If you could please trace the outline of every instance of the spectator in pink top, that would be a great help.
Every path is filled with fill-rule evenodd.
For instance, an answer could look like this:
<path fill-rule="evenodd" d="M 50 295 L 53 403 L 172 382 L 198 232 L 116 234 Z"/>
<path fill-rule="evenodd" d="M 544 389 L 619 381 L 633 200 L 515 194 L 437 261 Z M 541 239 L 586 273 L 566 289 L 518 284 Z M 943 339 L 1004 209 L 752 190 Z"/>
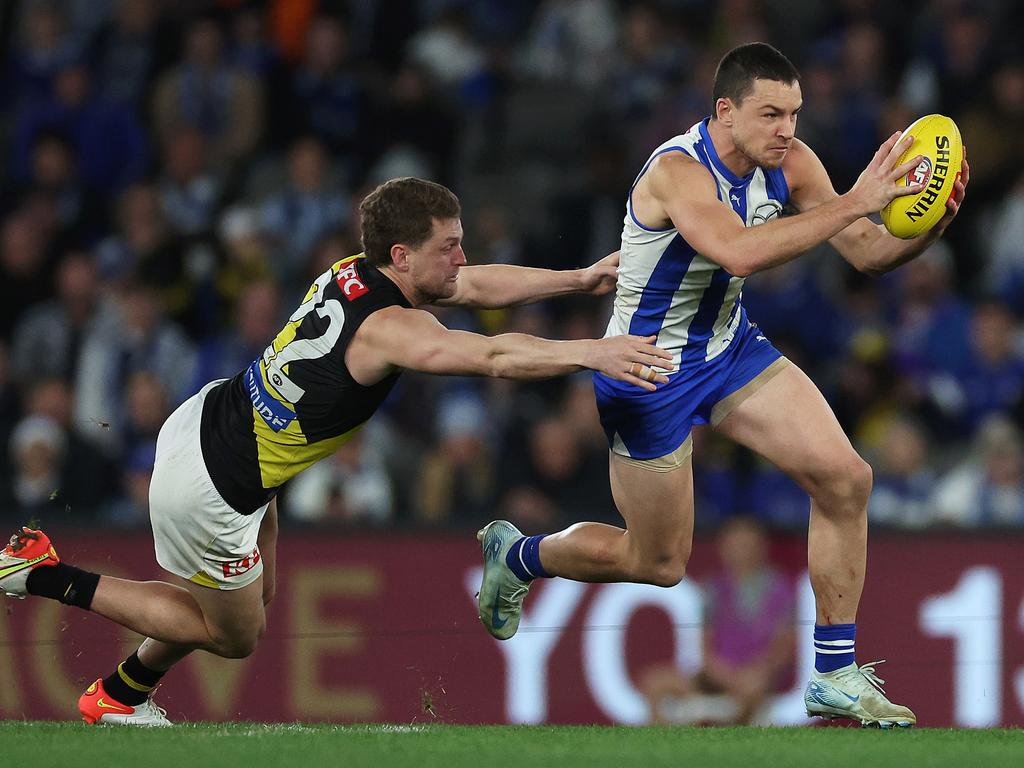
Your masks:
<path fill-rule="evenodd" d="M 648 700 L 652 722 L 723 722 L 745 724 L 761 720 L 760 711 L 768 695 L 779 690 L 784 673 L 793 664 L 795 646 L 793 625 L 794 591 L 791 581 L 769 564 L 767 557 L 767 539 L 761 525 L 753 518 L 735 517 L 726 522 L 719 534 L 718 551 L 722 567 L 704 583 L 704 601 L 703 663 L 699 672 L 692 677 L 673 666 L 654 666 L 643 674 L 640 686 Z"/>

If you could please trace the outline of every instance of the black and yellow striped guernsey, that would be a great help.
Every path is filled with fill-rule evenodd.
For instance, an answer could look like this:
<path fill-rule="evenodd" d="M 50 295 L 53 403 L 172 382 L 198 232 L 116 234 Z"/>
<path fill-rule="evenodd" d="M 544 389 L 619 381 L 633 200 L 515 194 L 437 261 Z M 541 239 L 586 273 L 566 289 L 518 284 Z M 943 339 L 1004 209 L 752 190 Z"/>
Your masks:
<path fill-rule="evenodd" d="M 202 415 L 201 442 L 203 457 L 215 487 L 227 503 L 237 511 L 248 515 L 270 501 L 284 482 L 335 451 L 369 419 L 390 392 L 399 374 L 395 373 L 371 386 L 362 386 L 351 377 L 344 360 L 346 348 L 366 317 L 378 310 L 391 305 L 411 306 L 398 287 L 375 267 L 366 265 L 361 254 L 337 262 L 314 282 L 298 309 L 263 354 L 245 370 L 207 392 Z"/>

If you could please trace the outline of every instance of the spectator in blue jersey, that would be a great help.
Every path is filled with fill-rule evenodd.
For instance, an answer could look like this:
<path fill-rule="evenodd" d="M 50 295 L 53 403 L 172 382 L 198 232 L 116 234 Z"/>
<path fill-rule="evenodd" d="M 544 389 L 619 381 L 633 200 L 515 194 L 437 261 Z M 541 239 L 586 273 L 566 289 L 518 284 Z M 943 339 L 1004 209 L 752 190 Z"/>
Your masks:
<path fill-rule="evenodd" d="M 942 477 L 936 487 L 932 501 L 937 521 L 961 527 L 998 526 L 1014 528 L 1024 527 L 1024 441 L 1019 430 L 1003 416 L 992 416 L 982 423 L 976 435 L 971 449 L 963 460 Z"/>
<path fill-rule="evenodd" d="M 13 144 L 12 169 L 15 178 L 27 180 L 31 174 L 32 146 L 39 133 L 46 131 L 55 131 L 68 137 L 75 149 L 81 181 L 87 189 L 107 193 L 117 192 L 141 177 L 147 169 L 150 149 L 139 119 L 127 106 L 107 100 L 104 95 L 95 92 L 89 70 L 81 65 L 73 65 L 61 70 L 56 76 L 53 96 L 24 110 L 21 115 Z"/>
<path fill-rule="evenodd" d="M 695 527 L 702 529 L 716 529 L 742 506 L 744 491 L 741 475 L 737 468 L 739 449 L 712 432 L 701 427 L 693 430 L 695 452 L 702 457 L 702 461 L 694 467 L 694 490 L 695 508 L 701 511 L 695 518 Z"/>
<path fill-rule="evenodd" d="M 991 254 L 983 276 L 983 284 L 986 291 L 1004 300 L 1019 314 L 1024 313 L 1024 248 L 1020 247 L 1024 240 L 1024 173 L 1015 180 L 1013 188 L 998 205 L 991 227 Z"/>
<path fill-rule="evenodd" d="M 379 446 L 370 438 L 361 433 L 345 444 L 328 459 L 317 464 L 295 479 L 288 489 L 280 509 L 283 517 L 301 522 L 361 526 L 383 526 L 393 521 L 395 510 L 392 482 Z"/>
<path fill-rule="evenodd" d="M 939 243 L 894 276 L 898 288 L 892 299 L 894 360 L 900 372 L 915 381 L 923 390 L 927 385 L 927 379 L 934 374 L 952 372 L 962 368 L 969 356 L 968 343 L 970 310 L 965 301 L 952 290 L 953 272 L 952 252 L 946 244 Z"/>
<path fill-rule="evenodd" d="M 490 71 L 490 62 L 485 50 L 471 33 L 470 15 L 467 9 L 453 5 L 440 12 L 432 22 L 414 34 L 407 43 L 407 59 L 414 67 L 424 70 L 428 76 L 439 84 L 448 98 L 459 105 L 464 112 L 472 113 L 487 107 L 494 97 L 494 79 Z"/>
<path fill-rule="evenodd" d="M 743 507 L 747 509 L 765 524 L 774 528 L 796 530 L 807 527 L 810 503 L 806 492 L 792 479 L 773 465 L 761 460 L 756 462 L 746 484 Z"/>
<path fill-rule="evenodd" d="M 199 130 L 185 126 L 170 137 L 165 147 L 165 157 L 163 171 L 158 181 L 158 187 L 163 214 L 174 230 L 181 235 L 199 235 L 212 231 L 216 215 L 221 206 L 225 183 L 223 174 L 212 166 L 209 153 L 209 142 Z"/>
<path fill-rule="evenodd" d="M 287 168 L 287 181 L 284 187 L 263 202 L 260 212 L 262 230 L 274 252 L 272 266 L 275 274 L 285 285 L 292 287 L 305 281 L 304 267 L 308 262 L 313 246 L 326 234 L 344 226 L 351 216 L 351 204 L 347 196 L 339 187 L 323 142 L 315 136 L 307 136 L 295 142 L 289 150 Z"/>
<path fill-rule="evenodd" d="M 843 345 L 848 328 L 843 326 L 847 318 L 833 300 L 822 290 L 814 264 L 808 261 L 794 261 L 767 272 L 762 278 L 744 291 L 744 302 L 752 316 L 759 318 L 758 323 L 770 337 L 790 340 L 797 345 L 809 366 L 816 366 L 823 360 L 827 360 L 837 347 Z"/>
<path fill-rule="evenodd" d="M 1010 410 L 1024 395 L 1024 355 L 1021 351 L 1016 319 L 1011 310 L 1003 302 L 988 300 L 973 306 L 970 327 L 970 362 L 955 373 L 956 385 L 962 393 L 962 406 L 959 410 L 963 421 L 970 431 L 974 431 L 987 417 Z"/>
<path fill-rule="evenodd" d="M 121 455 L 130 456 L 137 453 L 139 449 L 154 449 L 160 428 L 171 411 L 168 390 L 155 373 L 144 369 L 131 373 L 125 384 L 124 409 L 124 418 L 121 428 Z"/>
<path fill-rule="evenodd" d="M 65 68 L 82 60 L 83 48 L 80 40 L 74 35 L 58 2 L 43 1 L 22 5 L 24 13 L 21 19 L 20 39 L 16 43 L 7 69 L 5 86 L 9 94 L 9 101 L 19 107 L 46 99 L 51 96 L 56 75 Z"/>
<path fill-rule="evenodd" d="M 364 140 L 374 138 L 365 132 L 369 96 L 349 59 L 350 51 L 349 29 L 341 19 L 328 15 L 319 15 L 310 23 L 307 34 L 304 59 L 293 73 L 291 84 L 293 103 L 289 110 L 291 136 L 313 134 L 325 141 L 333 154 L 343 162 L 346 170 L 346 181 L 351 181 L 366 161 L 359 156 Z"/>
<path fill-rule="evenodd" d="M 120 393 L 124 392 L 132 375 L 139 372 L 152 373 L 167 388 L 168 398 L 172 406 L 181 402 L 192 393 L 195 365 L 195 349 L 179 326 L 167 319 L 161 305 L 158 292 L 153 286 L 136 282 L 124 288 L 118 296 L 118 323 L 89 338 L 82 349 L 80 370 L 76 390 L 76 412 L 80 419 L 108 424 L 110 428 L 96 431 L 90 436 L 97 445 L 113 454 L 120 449 L 120 440 L 126 417 Z"/>
<path fill-rule="evenodd" d="M 231 21 L 230 37 L 228 58 L 234 67 L 265 83 L 272 82 L 276 85 L 281 65 L 280 56 L 268 38 L 263 15 L 257 6 L 246 6 L 238 9 Z M 272 104 L 281 103 L 272 97 L 266 100 Z"/>
<path fill-rule="evenodd" d="M 608 70 L 618 31 L 618 14 L 614 4 L 608 0 L 545 0 L 539 6 L 517 54 L 518 66 L 525 75 L 541 80 L 574 84 L 590 89 L 598 87 L 603 81 Z"/>
<path fill-rule="evenodd" d="M 148 108 L 147 100 L 157 71 L 167 65 L 173 57 L 168 36 L 162 33 L 161 24 L 168 21 L 163 18 L 160 0 L 118 0 L 112 17 L 100 29 L 91 47 L 97 88 L 108 99 L 132 107 L 138 115 L 146 115 Z"/>
<path fill-rule="evenodd" d="M 625 7 L 621 21 L 621 45 L 612 57 L 602 94 L 605 108 L 616 122 L 635 123 L 646 121 L 668 92 L 675 77 L 692 63 L 693 51 L 671 26 L 656 3 L 636 3 Z"/>
<path fill-rule="evenodd" d="M 80 252 L 66 254 L 58 266 L 55 282 L 57 296 L 50 301 L 36 305 L 22 316 L 12 335 L 11 364 L 13 377 L 27 388 L 37 377 L 58 377 L 73 384 L 78 377 L 82 352 L 96 335 L 107 333 L 116 322 L 113 308 L 100 295 L 96 266 L 90 255 Z"/>
<path fill-rule="evenodd" d="M 936 482 L 936 475 L 929 461 L 927 434 L 918 423 L 904 415 L 897 415 L 883 427 L 882 436 L 875 450 L 874 483 L 868 509 L 869 518 L 874 523 L 892 527 L 917 529 L 934 525 L 935 511 L 931 500 Z"/>
<path fill-rule="evenodd" d="M 83 183 L 79 174 L 79 161 L 74 147 L 68 137 L 57 131 L 46 130 L 36 135 L 32 148 L 32 176 L 28 186 L 20 191 L 28 200 L 41 200 L 50 206 L 53 213 L 54 243 L 55 247 L 91 248 L 106 230 L 108 223 L 108 211 L 105 199 Z"/>
<path fill-rule="evenodd" d="M 207 339 L 198 347 L 196 373 L 192 391 L 197 391 L 205 383 L 211 380 L 227 377 L 246 366 L 262 354 L 279 329 L 280 321 L 280 290 L 275 282 L 268 280 L 259 280 L 244 286 L 235 303 L 231 325 L 221 333 Z"/>
<path fill-rule="evenodd" d="M 206 139 L 211 166 L 224 171 L 249 154 L 257 145 L 262 134 L 264 93 L 260 82 L 227 62 L 223 50 L 223 37 L 217 22 L 208 18 L 200 18 L 191 24 L 186 33 L 184 59 L 180 65 L 161 76 L 156 85 L 153 105 L 154 121 L 161 144 L 167 145 L 177 133 L 187 127 L 197 131 Z"/>
<path fill-rule="evenodd" d="M 155 458 L 155 446 L 151 444 L 140 444 L 127 453 L 121 464 L 119 491 L 101 512 L 105 520 L 120 527 L 135 528 L 148 525 L 149 498 L 148 494 Z"/>

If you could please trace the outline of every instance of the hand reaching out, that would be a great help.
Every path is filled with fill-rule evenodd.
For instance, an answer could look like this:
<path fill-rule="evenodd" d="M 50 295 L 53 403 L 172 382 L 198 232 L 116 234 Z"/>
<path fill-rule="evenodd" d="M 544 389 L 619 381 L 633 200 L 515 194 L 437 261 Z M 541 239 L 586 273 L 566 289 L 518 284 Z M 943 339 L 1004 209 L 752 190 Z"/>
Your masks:
<path fill-rule="evenodd" d="M 670 371 L 674 369 L 671 354 L 654 345 L 655 336 L 642 337 L 630 335 L 623 335 L 594 340 L 584 363 L 587 367 L 600 372 L 611 378 L 633 384 L 649 391 L 656 391 L 656 383 L 668 383 L 668 377 L 659 371 Z"/>
<path fill-rule="evenodd" d="M 617 282 L 617 276 L 620 252 L 616 251 L 598 261 L 589 267 L 581 270 L 582 291 L 595 295 L 603 295 L 615 289 Z"/>

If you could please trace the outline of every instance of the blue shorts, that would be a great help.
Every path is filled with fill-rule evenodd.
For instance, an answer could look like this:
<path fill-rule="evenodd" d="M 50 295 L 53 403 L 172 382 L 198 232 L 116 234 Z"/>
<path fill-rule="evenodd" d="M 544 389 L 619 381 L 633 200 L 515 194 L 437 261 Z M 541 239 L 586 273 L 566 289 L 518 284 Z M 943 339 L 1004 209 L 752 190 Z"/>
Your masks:
<path fill-rule="evenodd" d="M 595 373 L 593 377 L 596 399 L 601 422 L 613 451 L 637 459 L 656 459 L 671 454 L 679 448 L 690 434 L 693 425 L 711 423 L 712 408 L 754 379 L 783 356 L 753 323 L 743 318 L 728 348 L 712 360 L 684 367 L 669 375 L 669 383 L 659 385 L 654 392 Z"/>

